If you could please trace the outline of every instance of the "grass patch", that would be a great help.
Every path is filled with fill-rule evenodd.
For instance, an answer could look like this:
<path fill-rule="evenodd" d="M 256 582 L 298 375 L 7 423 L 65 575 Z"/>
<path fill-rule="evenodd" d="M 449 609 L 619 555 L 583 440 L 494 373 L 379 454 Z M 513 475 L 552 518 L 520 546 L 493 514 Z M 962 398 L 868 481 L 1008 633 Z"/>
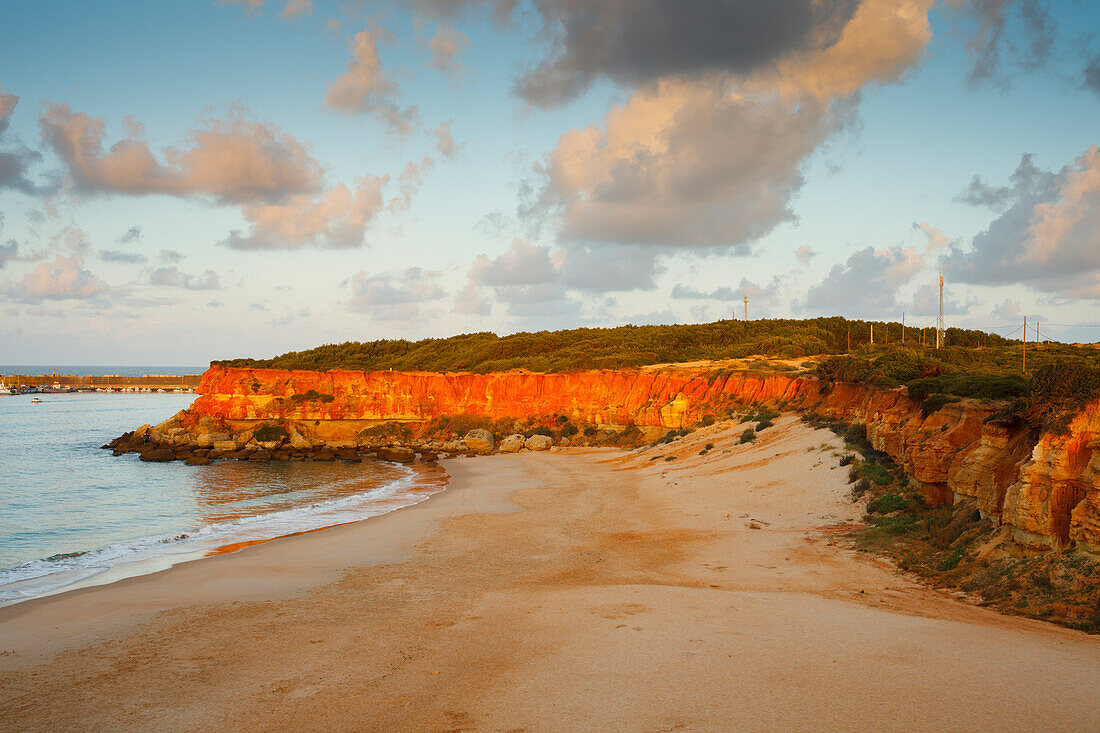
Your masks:
<path fill-rule="evenodd" d="M 883 514 L 887 514 L 905 509 L 910 505 L 910 501 L 903 497 L 893 493 L 889 493 L 874 499 L 868 504 L 867 509 L 868 513 Z"/>
<path fill-rule="evenodd" d="M 750 443 L 756 441 L 756 434 L 753 429 L 749 428 L 744 431 L 741 435 L 739 441 L 740 444 Z"/>

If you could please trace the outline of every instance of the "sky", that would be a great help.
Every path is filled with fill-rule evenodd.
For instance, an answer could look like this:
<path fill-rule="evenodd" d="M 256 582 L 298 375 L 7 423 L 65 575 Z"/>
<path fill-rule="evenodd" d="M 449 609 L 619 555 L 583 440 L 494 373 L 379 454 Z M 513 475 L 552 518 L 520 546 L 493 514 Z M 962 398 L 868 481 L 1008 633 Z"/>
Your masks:
<path fill-rule="evenodd" d="M 197 0 L 193 2 L 5 3 L 0 26 L 0 364 L 203 364 L 213 359 L 269 356 L 326 343 L 648 323 L 689 323 L 744 316 L 745 294 L 751 318 L 839 315 L 931 326 L 938 308 L 937 277 L 945 277 L 945 324 L 1019 336 L 1023 319 L 1045 339 L 1100 342 L 1100 4 L 1084 0 L 473 0 Z"/>

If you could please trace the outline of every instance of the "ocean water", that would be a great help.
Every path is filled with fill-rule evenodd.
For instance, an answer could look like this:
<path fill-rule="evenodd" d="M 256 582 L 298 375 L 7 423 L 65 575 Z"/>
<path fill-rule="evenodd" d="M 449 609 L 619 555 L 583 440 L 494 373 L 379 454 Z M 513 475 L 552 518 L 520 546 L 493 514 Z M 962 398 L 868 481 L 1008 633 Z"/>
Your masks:
<path fill-rule="evenodd" d="M 41 396 L 42 403 L 31 404 L 32 395 L 0 397 L 0 606 L 80 586 L 105 583 L 290 534 L 355 521 L 420 502 L 443 487 L 442 471 L 371 461 L 343 463 L 220 461 L 208 466 L 187 466 L 180 463 L 142 463 L 135 454 L 116 457 L 99 446 L 142 424 L 157 424 L 191 403 L 194 395 L 73 393 Z"/>

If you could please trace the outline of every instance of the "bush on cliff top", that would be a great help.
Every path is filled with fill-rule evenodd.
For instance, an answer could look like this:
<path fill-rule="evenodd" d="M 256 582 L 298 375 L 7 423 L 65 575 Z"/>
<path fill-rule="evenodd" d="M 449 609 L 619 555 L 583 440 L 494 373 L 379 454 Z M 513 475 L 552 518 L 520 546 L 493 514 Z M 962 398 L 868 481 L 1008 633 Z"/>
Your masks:
<path fill-rule="evenodd" d="M 413 342 L 401 339 L 333 344 L 262 360 L 238 359 L 212 362 L 226 367 L 305 369 L 465 371 L 486 372 L 521 368 L 544 372 L 630 368 L 656 363 L 743 358 L 751 356 L 794 357 L 820 354 L 839 354 L 847 348 L 849 333 L 854 351 L 864 348 L 869 339 L 870 323 L 837 317 L 799 320 L 774 319 L 652 326 L 628 326 L 512 334 L 502 337 L 486 332 Z M 949 341 L 975 347 L 988 337 L 980 331 L 949 330 Z M 874 323 L 876 333 L 901 332 L 898 324 Z M 995 343 L 1010 343 L 999 337 L 991 337 Z"/>

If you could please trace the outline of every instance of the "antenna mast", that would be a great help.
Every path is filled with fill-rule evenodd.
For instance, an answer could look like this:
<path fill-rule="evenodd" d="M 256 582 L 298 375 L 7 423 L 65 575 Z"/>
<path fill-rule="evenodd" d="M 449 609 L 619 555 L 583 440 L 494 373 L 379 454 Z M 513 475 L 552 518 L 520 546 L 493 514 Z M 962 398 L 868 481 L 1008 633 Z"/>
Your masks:
<path fill-rule="evenodd" d="M 748 306 L 749 298 L 746 293 L 744 296 L 744 310 L 745 320 L 748 321 Z"/>
<path fill-rule="evenodd" d="M 941 273 L 939 280 L 939 309 L 937 321 L 936 349 L 941 348 L 944 340 L 944 310 L 943 299 L 944 279 Z"/>

